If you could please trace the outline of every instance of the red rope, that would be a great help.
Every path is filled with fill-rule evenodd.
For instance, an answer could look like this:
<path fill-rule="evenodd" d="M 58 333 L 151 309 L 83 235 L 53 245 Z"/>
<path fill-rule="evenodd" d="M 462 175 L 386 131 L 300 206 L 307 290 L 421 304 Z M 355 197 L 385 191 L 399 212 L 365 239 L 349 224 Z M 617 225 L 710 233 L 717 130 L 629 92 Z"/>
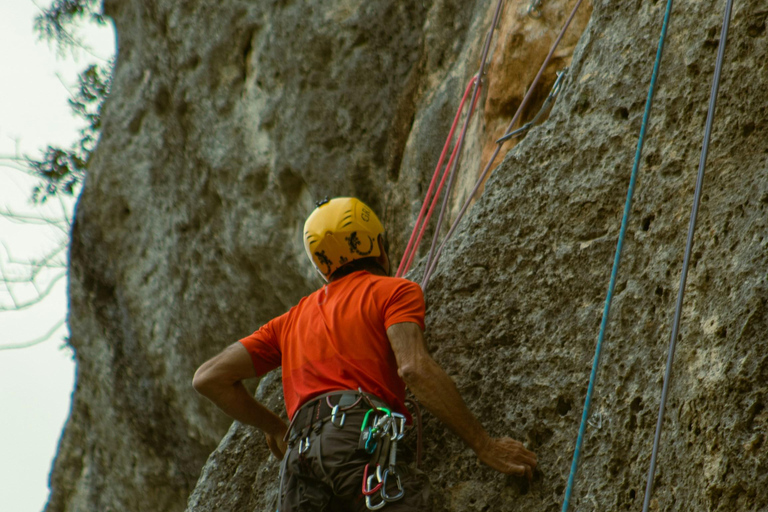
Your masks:
<path fill-rule="evenodd" d="M 403 277 L 409 270 L 442 190 L 453 161 L 454 161 L 459 144 L 455 145 L 448 162 L 437 190 L 427 211 L 427 206 L 434 190 L 436 181 L 453 137 L 466 101 L 477 78 L 477 74 L 469 82 L 458 108 L 453 122 L 437 164 L 420 212 L 415 224 L 413 230 L 397 271 L 396 277 Z M 477 102 L 476 98 L 467 115 L 471 117 Z M 460 135 L 458 140 L 463 140 L 466 133 L 466 125 Z"/>
<path fill-rule="evenodd" d="M 454 182 L 456 177 L 463 139 L 460 139 L 457 143 L 459 156 L 454 162 L 451 169 L 446 192 L 442 205 L 440 213 L 438 216 L 431 246 L 426 261 L 425 268 L 429 269 L 433 260 L 434 253 L 442 224 L 446 216 L 447 208 Z M 473 104 L 478 99 L 480 90 L 480 81 L 484 75 L 486 61 L 495 30 L 498 23 L 503 5 L 503 0 L 499 0 L 497 4 L 492 24 L 485 42 L 480 63 L 480 67 L 477 75 L 480 79 L 476 84 L 473 93 Z M 428 280 L 426 269 L 421 286 L 425 291 Z M 470 119 L 469 117 L 465 119 L 464 131 L 469 123 Z"/>
<path fill-rule="evenodd" d="M 494 161 L 501 149 L 503 142 L 497 144 L 496 149 L 488 161 L 485 168 L 476 183 L 474 188 L 467 198 L 442 243 L 435 254 L 434 258 L 429 258 L 421 286 L 425 291 L 429 281 L 436 268 L 439 259 L 446 244 L 457 228 L 459 223 L 470 204 L 473 198 L 486 178 Z M 583 0 L 578 0 L 565 24 L 545 59 L 541 67 L 528 90 L 516 112 L 505 133 L 510 131 L 519 118 L 532 95 L 538 82 L 569 26 Z"/>

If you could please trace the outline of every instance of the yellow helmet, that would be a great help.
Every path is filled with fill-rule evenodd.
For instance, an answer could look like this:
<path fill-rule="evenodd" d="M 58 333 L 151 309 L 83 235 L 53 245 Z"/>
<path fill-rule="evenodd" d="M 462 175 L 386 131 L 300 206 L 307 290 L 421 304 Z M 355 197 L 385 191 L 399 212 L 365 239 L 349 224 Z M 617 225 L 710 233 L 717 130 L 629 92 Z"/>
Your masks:
<path fill-rule="evenodd" d="M 384 232 L 383 226 L 373 211 L 360 200 L 348 196 L 320 202 L 306 221 L 304 227 L 304 244 L 308 257 L 327 282 L 333 273 L 344 265 L 358 259 L 381 256 L 378 239 Z"/>

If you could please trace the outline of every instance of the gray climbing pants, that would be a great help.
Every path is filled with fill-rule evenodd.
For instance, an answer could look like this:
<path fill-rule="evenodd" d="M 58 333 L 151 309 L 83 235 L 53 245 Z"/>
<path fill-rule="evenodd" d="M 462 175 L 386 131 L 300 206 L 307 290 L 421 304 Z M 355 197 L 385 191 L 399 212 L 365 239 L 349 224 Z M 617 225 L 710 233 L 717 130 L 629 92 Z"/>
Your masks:
<path fill-rule="evenodd" d="M 280 512 L 361 512 L 367 510 L 366 497 L 362 493 L 365 467 L 372 456 L 359 447 L 361 428 L 366 411 L 363 407 L 346 411 L 346 419 L 342 428 L 338 428 L 330 421 L 326 421 L 310 430 L 307 436 L 290 443 L 281 467 Z M 369 504 L 374 507 L 381 505 L 382 512 L 431 512 L 432 506 L 429 485 L 426 475 L 414 467 L 399 462 L 396 469 L 405 495 L 397 501 L 384 502 L 379 492 L 369 498 Z M 396 479 L 390 479 L 391 494 L 399 493 L 399 489 L 392 483 Z"/>

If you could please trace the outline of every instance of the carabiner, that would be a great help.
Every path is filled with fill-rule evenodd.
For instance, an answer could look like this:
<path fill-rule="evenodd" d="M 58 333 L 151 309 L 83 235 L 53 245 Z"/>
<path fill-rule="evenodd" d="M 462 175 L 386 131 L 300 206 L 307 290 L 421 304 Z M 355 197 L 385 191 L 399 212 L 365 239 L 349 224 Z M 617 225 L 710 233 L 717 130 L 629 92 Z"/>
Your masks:
<path fill-rule="evenodd" d="M 369 454 L 373 454 L 376 449 L 378 444 L 378 440 L 375 435 L 375 431 L 371 430 L 370 434 L 365 443 L 365 452 Z M 372 440 L 374 442 L 371 444 Z"/>
<path fill-rule="evenodd" d="M 567 67 L 557 72 L 556 73 L 556 79 L 549 94 L 549 98 L 554 98 L 559 94 L 562 84 L 566 75 L 568 71 L 568 67 Z"/>
<path fill-rule="evenodd" d="M 387 415 L 391 416 L 391 412 L 389 409 L 381 407 L 377 407 L 376 409 L 369 409 L 369 410 L 365 415 L 363 423 L 361 427 L 361 432 L 364 430 L 367 425 L 371 412 L 377 411 L 381 411 L 386 413 Z"/>
<path fill-rule="evenodd" d="M 382 497 L 385 502 L 393 502 L 403 498 L 404 494 L 405 494 L 399 474 L 392 468 L 387 468 L 384 472 L 382 481 L 381 494 Z M 394 473 L 396 478 L 396 484 L 399 492 L 396 495 L 392 496 L 387 493 L 387 481 L 390 474 L 390 469 L 393 469 L 392 473 Z"/>
<path fill-rule="evenodd" d="M 308 434 L 306 438 L 300 439 L 298 453 L 302 454 L 307 451 L 310 447 L 309 435 Z"/>
<path fill-rule="evenodd" d="M 366 464 L 364 471 L 362 493 L 366 496 L 370 496 L 374 494 L 380 490 L 383 484 L 381 478 L 380 466 L 377 464 L 377 470 L 375 474 L 369 476 L 368 472 L 370 464 Z M 374 476 L 379 479 L 378 484 L 374 488 L 370 488 L 371 482 Z"/>
<path fill-rule="evenodd" d="M 391 441 L 398 441 L 402 439 L 405 435 L 406 417 L 402 414 L 394 412 L 390 414 L 393 420 L 392 423 L 392 430 Z"/>
<path fill-rule="evenodd" d="M 345 422 L 346 412 L 342 411 L 340 422 L 339 420 L 337 424 L 337 417 L 339 410 L 339 405 L 335 405 L 332 409 L 331 416 L 331 422 L 334 427 L 338 428 L 342 428 Z"/>
<path fill-rule="evenodd" d="M 370 510 L 377 510 L 383 507 L 387 502 L 382 494 L 382 500 L 377 504 L 372 504 L 372 498 L 371 500 L 372 495 L 376 494 L 375 491 L 371 494 L 365 496 L 366 507 Z M 370 487 L 371 482 L 375 477 L 375 475 L 370 475 L 367 479 L 367 486 Z M 381 482 L 377 485 L 376 489 L 381 489 L 382 484 Z"/>

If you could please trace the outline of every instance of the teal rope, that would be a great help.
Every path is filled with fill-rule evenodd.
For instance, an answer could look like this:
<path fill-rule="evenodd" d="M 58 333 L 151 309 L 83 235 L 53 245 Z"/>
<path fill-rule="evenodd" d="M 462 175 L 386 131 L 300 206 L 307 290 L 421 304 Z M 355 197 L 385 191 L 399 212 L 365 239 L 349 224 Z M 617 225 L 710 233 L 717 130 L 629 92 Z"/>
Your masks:
<path fill-rule="evenodd" d="M 628 223 L 640 160 L 655 90 L 672 4 L 672 0 L 668 0 L 649 89 L 628 190 L 615 256 L 606 299 L 592 368 L 583 412 L 562 509 L 562 512 L 567 512 L 574 484 L 575 476 L 577 471 L 581 448 L 588 420 L 590 406 L 600 360 L 601 352 L 620 263 L 624 240 Z"/>

